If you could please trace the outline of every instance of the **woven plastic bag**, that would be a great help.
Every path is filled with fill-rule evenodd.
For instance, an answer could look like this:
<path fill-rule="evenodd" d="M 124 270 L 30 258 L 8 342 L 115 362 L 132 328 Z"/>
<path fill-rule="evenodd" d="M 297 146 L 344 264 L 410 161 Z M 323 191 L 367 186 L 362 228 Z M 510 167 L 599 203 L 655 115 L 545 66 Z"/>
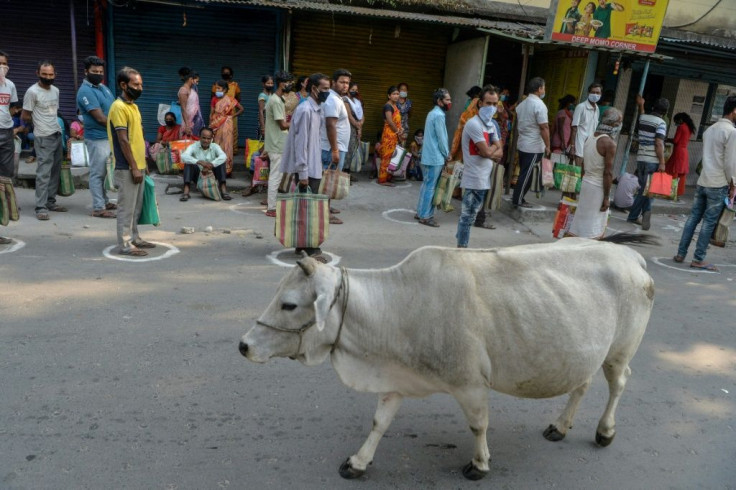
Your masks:
<path fill-rule="evenodd" d="M 309 191 L 305 193 L 299 193 L 281 194 L 277 196 L 276 211 L 275 235 L 284 247 L 307 248 L 317 248 L 327 239 L 329 232 L 329 202 L 327 196 L 320 194 L 313 194 Z"/>

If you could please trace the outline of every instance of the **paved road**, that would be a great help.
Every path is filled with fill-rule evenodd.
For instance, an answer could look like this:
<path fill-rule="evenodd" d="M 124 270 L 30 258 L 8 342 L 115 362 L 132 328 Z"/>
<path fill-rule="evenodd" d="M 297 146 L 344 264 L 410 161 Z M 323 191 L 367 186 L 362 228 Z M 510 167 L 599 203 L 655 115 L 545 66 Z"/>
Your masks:
<path fill-rule="evenodd" d="M 495 393 L 490 394 L 491 422 L 488 437 L 492 455 L 491 474 L 478 484 L 466 481 L 459 472 L 472 456 L 472 439 L 458 405 L 447 395 L 406 401 L 380 445 L 373 465 L 362 481 L 348 482 L 338 477 L 337 466 L 360 447 L 370 428 L 376 398 L 343 387 L 328 363 L 312 369 L 285 359 L 256 366 L 237 353 L 237 341 L 267 304 L 285 270 L 267 257 L 282 250 L 272 233 L 273 222 L 259 210 L 260 195 L 219 204 L 196 197 L 184 204 L 175 196 L 159 195 L 163 226 L 144 228 L 144 238 L 163 244 L 152 257 L 170 256 L 142 263 L 122 262 L 102 253 L 114 243 L 114 220 L 90 219 L 90 199 L 86 190 L 60 201 L 71 210 L 42 223 L 34 219 L 32 190 L 18 190 L 23 220 L 1 231 L 26 244 L 0 248 L 0 377 L 0 488 L 18 489 L 103 488 L 160 489 L 261 488 L 568 488 L 583 489 L 736 488 L 736 341 L 733 318 L 736 259 L 733 248 L 710 250 L 708 258 L 722 267 L 722 274 L 694 272 L 670 262 L 684 219 L 681 215 L 657 215 L 651 231 L 661 237 L 661 246 L 640 247 L 657 285 L 656 309 L 641 347 L 632 364 L 633 374 L 618 410 L 618 435 L 606 450 L 593 445 L 595 428 L 608 396 L 600 373 L 580 406 L 575 427 L 561 443 L 549 443 L 540 434 L 564 405 L 565 399 L 523 400 Z M 412 218 L 419 184 L 389 190 L 363 180 L 353 187 L 349 201 L 338 204 L 346 225 L 333 227 L 325 249 L 347 267 L 384 267 L 395 263 L 419 245 L 430 244 L 453 246 L 457 212 L 439 214 L 440 229 L 418 226 Z M 503 215 L 493 218 L 498 230 L 472 229 L 471 246 L 500 246 L 551 241 L 550 223 L 520 224 Z M 619 213 L 611 221 L 612 228 L 630 230 Z M 194 226 L 198 232 L 186 236 L 177 232 L 183 226 Z M 289 253 L 278 257 L 290 264 Z"/>

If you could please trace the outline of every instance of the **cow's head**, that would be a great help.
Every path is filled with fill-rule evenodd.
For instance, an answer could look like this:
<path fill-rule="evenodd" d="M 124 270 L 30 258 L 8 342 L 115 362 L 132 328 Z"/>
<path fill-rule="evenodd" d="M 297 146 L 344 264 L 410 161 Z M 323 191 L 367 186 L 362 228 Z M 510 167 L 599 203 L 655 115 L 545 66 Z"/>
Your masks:
<path fill-rule="evenodd" d="M 330 322 L 329 327 L 325 328 L 340 288 L 341 279 L 339 269 L 324 265 L 311 258 L 303 258 L 281 282 L 274 298 L 268 307 L 248 333 L 243 336 L 239 346 L 241 354 L 255 362 L 265 362 L 273 357 L 290 357 L 309 365 L 320 364 L 328 355 L 337 335 L 338 321 Z"/>

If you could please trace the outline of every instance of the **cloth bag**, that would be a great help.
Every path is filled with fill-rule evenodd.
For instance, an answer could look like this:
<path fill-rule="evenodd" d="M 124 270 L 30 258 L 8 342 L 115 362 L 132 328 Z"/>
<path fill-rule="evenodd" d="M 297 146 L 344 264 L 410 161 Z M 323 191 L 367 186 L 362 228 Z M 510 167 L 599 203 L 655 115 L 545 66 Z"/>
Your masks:
<path fill-rule="evenodd" d="M 556 164 L 553 171 L 554 177 L 554 186 L 563 192 L 574 193 L 580 192 L 582 181 L 582 170 L 579 166 L 567 164 Z"/>
<path fill-rule="evenodd" d="M 451 203 L 453 193 L 456 187 L 459 183 L 462 176 L 464 165 L 459 162 L 448 163 L 441 175 L 435 193 L 433 200 L 433 204 L 446 212 L 452 212 L 454 208 Z"/>
<path fill-rule="evenodd" d="M 491 186 L 489 190 L 486 194 L 483 210 L 488 213 L 500 209 L 502 200 L 502 196 L 504 189 L 504 178 L 505 170 L 504 166 L 497 163 L 494 163 L 491 175 Z"/>
<path fill-rule="evenodd" d="M 260 152 L 256 152 L 253 157 L 254 161 L 253 167 L 253 174 L 252 185 L 255 186 L 255 185 L 268 184 L 269 176 L 269 162 L 265 160 L 260 157 Z"/>
<path fill-rule="evenodd" d="M 106 166 L 106 174 L 104 182 L 104 186 L 106 191 L 111 192 L 117 192 L 117 186 L 115 185 L 114 176 L 115 167 L 114 160 L 111 155 L 108 155 L 105 166 Z"/>
<path fill-rule="evenodd" d="M 166 149 L 159 152 L 156 157 L 156 164 L 159 174 L 163 175 L 172 174 L 179 174 L 179 169 L 174 167 L 170 150 Z"/>
<path fill-rule="evenodd" d="M 277 195 L 276 212 L 275 235 L 284 247 L 307 248 L 317 248 L 327 239 L 329 232 L 329 203 L 327 195 L 313 194 L 307 190 L 307 193 L 294 193 Z"/>
<path fill-rule="evenodd" d="M 245 164 L 247 169 L 253 170 L 253 163 L 252 158 L 255 152 L 261 152 L 264 146 L 264 142 L 261 140 L 249 139 L 245 139 Z"/>
<path fill-rule="evenodd" d="M 171 151 L 172 166 L 178 170 L 183 171 L 185 163 L 181 160 L 181 155 L 190 145 L 195 143 L 197 141 L 190 139 L 186 139 L 182 140 L 169 141 L 169 147 Z"/>
<path fill-rule="evenodd" d="M 396 145 L 394 152 L 387 168 L 388 173 L 400 173 L 400 168 L 404 165 L 405 157 L 408 152 L 408 150 L 398 145 Z"/>
<path fill-rule="evenodd" d="M 157 200 L 155 193 L 155 182 L 149 175 L 145 175 L 144 180 L 144 188 L 141 212 L 138 222 L 141 225 L 147 225 L 160 226 L 160 219 Z"/>
<path fill-rule="evenodd" d="M 0 226 L 7 226 L 9 222 L 10 211 L 5 192 L 5 185 L 0 183 Z"/>
<path fill-rule="evenodd" d="M 726 197 L 726 204 L 723 209 L 715 227 L 710 242 L 711 244 L 720 247 L 725 247 L 729 239 L 729 227 L 733 221 L 736 214 L 736 207 L 733 201 L 729 201 Z"/>
<path fill-rule="evenodd" d="M 556 238 L 563 238 L 569 230 L 572 223 L 577 206 L 577 201 L 568 197 L 564 197 L 559 203 L 553 224 L 553 236 Z"/>
<path fill-rule="evenodd" d="M 70 141 L 70 155 L 71 165 L 77 167 L 89 167 L 89 157 L 87 147 L 84 141 L 75 141 Z"/>
<path fill-rule="evenodd" d="M 219 201 L 222 199 L 217 180 L 212 172 L 211 172 L 206 175 L 204 175 L 201 171 L 199 177 L 197 184 L 198 189 L 204 197 L 211 199 L 215 201 Z"/>
<path fill-rule="evenodd" d="M 16 197 L 13 185 L 12 179 L 7 177 L 0 177 L 0 194 L 4 194 L 7 202 L 8 219 L 14 221 L 19 221 L 19 214 Z"/>
<path fill-rule="evenodd" d="M 547 189 L 554 187 L 554 168 L 551 159 L 543 158 L 541 163 L 542 179 L 542 186 Z"/>
<path fill-rule="evenodd" d="M 71 169 L 71 165 L 62 165 L 60 173 L 60 180 L 58 188 L 58 195 L 66 197 L 73 195 L 75 191 Z"/>
<path fill-rule="evenodd" d="M 278 188 L 278 193 L 285 193 L 294 192 L 296 188 L 297 183 L 296 182 L 295 174 L 288 173 L 284 173 Z"/>
<path fill-rule="evenodd" d="M 674 178 L 665 172 L 655 172 L 648 177 L 644 193 L 644 195 L 654 198 L 659 198 L 672 200 L 676 195 L 677 185 L 673 185 Z M 672 194 L 673 188 L 675 192 L 674 197 Z"/>
<path fill-rule="evenodd" d="M 347 173 L 339 170 L 335 167 L 323 171 L 323 173 L 319 188 L 319 194 L 326 195 L 329 199 L 338 200 L 344 199 L 348 196 L 350 185 L 350 175 Z"/>

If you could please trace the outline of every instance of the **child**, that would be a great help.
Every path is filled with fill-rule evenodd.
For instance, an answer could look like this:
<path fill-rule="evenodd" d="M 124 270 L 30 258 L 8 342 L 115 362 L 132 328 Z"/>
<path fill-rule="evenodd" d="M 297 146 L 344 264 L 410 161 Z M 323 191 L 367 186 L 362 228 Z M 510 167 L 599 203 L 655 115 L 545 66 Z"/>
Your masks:
<path fill-rule="evenodd" d="M 414 134 L 414 139 L 410 146 L 410 152 L 412 156 L 407 172 L 407 175 L 410 180 L 423 181 L 423 176 L 420 163 L 421 163 L 421 158 L 424 133 L 422 129 L 417 129 Z"/>

